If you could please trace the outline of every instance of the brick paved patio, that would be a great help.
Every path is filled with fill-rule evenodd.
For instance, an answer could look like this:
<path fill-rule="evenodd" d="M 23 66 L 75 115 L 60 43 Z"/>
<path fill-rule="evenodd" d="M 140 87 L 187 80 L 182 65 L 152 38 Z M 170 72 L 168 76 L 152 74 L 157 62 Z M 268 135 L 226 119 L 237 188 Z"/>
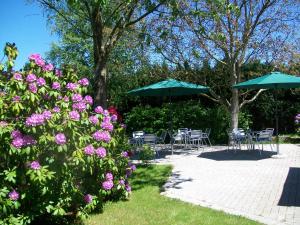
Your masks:
<path fill-rule="evenodd" d="M 261 155 L 256 151 L 250 151 L 227 152 L 225 147 L 220 146 L 211 148 L 207 148 L 204 152 L 185 150 L 173 155 L 168 155 L 156 160 L 159 163 L 171 163 L 174 167 L 173 174 L 169 181 L 165 186 L 166 190 L 163 194 L 170 197 L 224 211 L 233 214 L 242 215 L 266 224 L 300 225 L 300 145 L 281 145 L 281 151 L 287 157 L 279 159 L 270 158 L 271 152 L 265 152 Z"/>

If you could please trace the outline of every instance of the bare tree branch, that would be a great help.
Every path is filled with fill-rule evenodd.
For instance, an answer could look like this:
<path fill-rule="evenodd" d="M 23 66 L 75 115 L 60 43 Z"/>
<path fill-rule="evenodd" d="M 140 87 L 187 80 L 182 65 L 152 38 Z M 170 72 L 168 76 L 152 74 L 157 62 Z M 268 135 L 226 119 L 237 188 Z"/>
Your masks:
<path fill-rule="evenodd" d="M 267 90 L 265 89 L 260 89 L 251 99 L 245 100 L 241 103 L 239 107 L 241 108 L 246 104 L 250 103 L 256 100 L 259 95 L 263 92 Z"/>
<path fill-rule="evenodd" d="M 54 11 L 60 16 L 68 23 L 73 27 L 77 29 L 79 31 L 84 35 L 88 37 L 92 37 L 93 36 L 87 33 L 77 25 L 73 23 L 74 22 L 70 20 L 64 13 L 65 12 L 62 12 L 56 7 L 48 1 L 44 0 L 37 0 L 39 3 L 45 6 Z"/>

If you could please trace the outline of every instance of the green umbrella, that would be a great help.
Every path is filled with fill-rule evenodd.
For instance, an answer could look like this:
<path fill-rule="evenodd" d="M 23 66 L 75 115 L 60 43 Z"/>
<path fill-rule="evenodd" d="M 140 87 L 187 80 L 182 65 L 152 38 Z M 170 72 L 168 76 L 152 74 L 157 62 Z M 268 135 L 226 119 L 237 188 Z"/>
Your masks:
<path fill-rule="evenodd" d="M 141 96 L 177 96 L 195 94 L 206 92 L 210 89 L 209 88 L 204 86 L 191 83 L 184 82 L 175 80 L 176 79 L 168 79 L 163 81 L 147 86 L 129 91 L 128 93 L 132 95 Z"/>
<path fill-rule="evenodd" d="M 272 73 L 263 76 L 243 82 L 237 84 L 232 87 L 239 89 L 245 88 L 252 89 L 284 89 L 295 88 L 300 86 L 300 77 L 293 76 L 289 75 L 279 72 L 270 72 Z M 279 148 L 278 127 L 278 117 L 277 102 L 275 107 L 276 119 L 276 136 L 277 150 L 277 154 L 279 154 Z M 275 95 L 275 99 L 277 100 L 277 95 Z"/>
<path fill-rule="evenodd" d="M 176 79 L 168 79 L 154 84 L 139 88 L 129 91 L 128 94 L 138 96 L 168 96 L 169 98 L 169 102 L 171 103 L 171 97 L 174 96 L 178 96 L 196 94 L 207 92 L 208 92 L 209 88 L 204 86 L 191 83 L 184 82 L 175 80 Z M 170 107 L 170 135 L 172 139 L 172 112 Z M 173 146 L 171 141 L 171 145 L 172 153 L 173 155 Z"/>

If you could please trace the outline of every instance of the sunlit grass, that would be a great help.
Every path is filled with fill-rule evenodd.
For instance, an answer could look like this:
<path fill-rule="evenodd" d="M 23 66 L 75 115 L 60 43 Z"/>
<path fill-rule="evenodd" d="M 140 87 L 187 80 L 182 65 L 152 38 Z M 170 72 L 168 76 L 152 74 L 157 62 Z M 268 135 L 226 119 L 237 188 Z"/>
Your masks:
<path fill-rule="evenodd" d="M 161 188 L 171 173 L 171 166 L 161 165 L 154 165 L 146 167 L 140 167 L 139 166 L 131 180 L 133 191 L 130 201 L 114 202 L 106 204 L 104 208 L 104 213 L 91 216 L 85 223 L 87 225 L 156 225 L 160 224 L 165 225 L 184 225 L 189 224 L 202 225 L 224 225 L 228 224 L 233 225 L 254 225 L 260 223 L 238 216 L 230 215 L 222 212 L 194 205 L 165 197 L 159 194 Z"/>

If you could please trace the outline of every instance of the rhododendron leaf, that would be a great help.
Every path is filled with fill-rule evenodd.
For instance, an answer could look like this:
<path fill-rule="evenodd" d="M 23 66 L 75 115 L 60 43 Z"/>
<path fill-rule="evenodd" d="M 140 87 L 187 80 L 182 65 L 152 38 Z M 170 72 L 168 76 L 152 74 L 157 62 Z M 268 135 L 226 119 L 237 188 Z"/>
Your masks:
<path fill-rule="evenodd" d="M 58 152 L 62 152 L 63 151 L 63 147 L 62 146 L 58 146 L 57 148 Z"/>
<path fill-rule="evenodd" d="M 31 103 L 32 101 L 34 104 L 35 98 L 35 97 L 33 93 L 31 93 L 30 96 Z"/>
<path fill-rule="evenodd" d="M 3 173 L 5 176 L 5 178 L 3 178 L 9 182 L 16 183 L 16 167 L 12 168 L 14 169 L 8 170 L 3 171 Z"/>
<path fill-rule="evenodd" d="M 23 150 L 25 154 L 29 155 L 30 153 L 30 147 L 28 147 Z"/>
<path fill-rule="evenodd" d="M 34 135 L 36 132 L 36 128 L 34 127 L 32 127 L 31 130 Z"/>
<path fill-rule="evenodd" d="M 67 145 L 62 145 L 63 150 L 66 151 L 67 151 L 68 147 L 67 149 Z"/>

